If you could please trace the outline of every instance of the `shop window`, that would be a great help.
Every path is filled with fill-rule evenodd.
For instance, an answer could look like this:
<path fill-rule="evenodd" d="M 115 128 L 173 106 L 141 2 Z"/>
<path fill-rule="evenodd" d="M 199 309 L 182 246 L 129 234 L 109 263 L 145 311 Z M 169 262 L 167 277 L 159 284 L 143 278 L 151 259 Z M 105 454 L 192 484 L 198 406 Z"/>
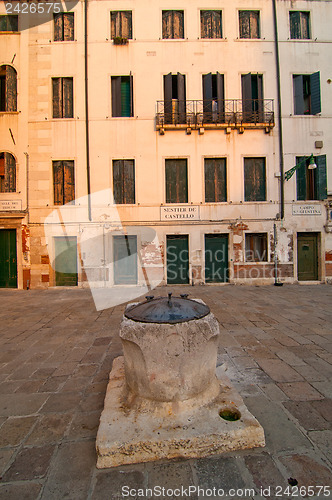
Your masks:
<path fill-rule="evenodd" d="M 188 203 L 188 184 L 187 163 L 187 159 L 166 159 L 165 162 L 166 193 L 166 203 Z"/>
<path fill-rule="evenodd" d="M 118 37 L 128 39 L 132 39 L 132 11 L 111 11 L 111 38 L 114 39 Z"/>
<path fill-rule="evenodd" d="M 310 12 L 293 11 L 289 13 L 290 19 L 290 39 L 310 39 L 310 28 L 309 24 L 310 20 Z"/>
<path fill-rule="evenodd" d="M 134 160 L 113 160 L 113 195 L 115 204 L 135 204 L 135 164 Z"/>
<path fill-rule="evenodd" d="M 18 30 L 18 16 L 16 15 L 0 15 L 0 32 L 17 32 Z"/>
<path fill-rule="evenodd" d="M 203 88 L 203 121 L 206 123 L 221 123 L 225 121 L 225 114 L 224 91 L 224 76 L 218 72 L 215 74 L 210 73 L 202 76 Z"/>
<path fill-rule="evenodd" d="M 11 66 L 7 65 L 0 66 L 0 112 L 17 112 L 17 74 L 15 69 Z"/>
<path fill-rule="evenodd" d="M 164 107 L 165 123 L 169 124 L 170 123 L 186 123 L 186 81 L 185 76 L 179 73 L 175 74 L 170 73 L 164 76 Z"/>
<path fill-rule="evenodd" d="M 0 193 L 16 192 L 16 162 L 14 157 L 12 154 L 5 152 L 0 152 Z"/>
<path fill-rule="evenodd" d="M 133 79 L 131 75 L 129 76 L 111 76 L 112 94 L 112 117 L 133 117 Z"/>
<path fill-rule="evenodd" d="M 309 75 L 293 75 L 294 103 L 294 115 L 315 115 L 321 112 L 321 103 L 320 80 L 320 72 L 316 72 Z"/>
<path fill-rule="evenodd" d="M 204 161 L 205 190 L 205 203 L 216 202 L 227 202 L 226 173 L 226 158 L 205 158 Z"/>
<path fill-rule="evenodd" d="M 184 11 L 176 10 L 168 10 L 162 12 L 162 39 L 184 39 Z"/>
<path fill-rule="evenodd" d="M 302 157 L 297 157 L 296 160 L 297 164 L 302 163 L 296 170 L 297 186 L 297 200 L 323 200 L 327 198 L 327 188 L 326 155 L 315 156 L 314 158 L 317 168 L 313 169 L 308 169 L 310 158 Z"/>
<path fill-rule="evenodd" d="M 268 260 L 267 249 L 267 233 L 250 233 L 252 234 L 247 233 L 245 236 L 245 251 L 246 261 L 251 262 L 265 262 Z"/>
<path fill-rule="evenodd" d="M 259 11 L 240 10 L 239 13 L 239 34 L 241 39 L 260 39 L 260 15 Z"/>
<path fill-rule="evenodd" d="M 63 13 L 54 14 L 54 41 L 74 41 L 74 13 L 66 12 L 61 12 Z"/>
<path fill-rule="evenodd" d="M 266 173 L 265 158 L 244 158 L 244 174 L 245 196 L 245 201 L 266 201 Z"/>
<path fill-rule="evenodd" d="M 201 38 L 206 38 L 213 39 L 222 38 L 222 10 L 200 10 L 201 28 Z"/>
<path fill-rule="evenodd" d="M 53 174 L 54 196 L 54 205 L 63 205 L 71 202 L 75 200 L 75 190 L 74 167 L 74 161 L 70 160 L 64 160 L 60 161 L 53 161 Z"/>
<path fill-rule="evenodd" d="M 73 118 L 73 77 L 60 77 L 58 78 L 52 78 L 53 102 L 53 118 Z"/>
<path fill-rule="evenodd" d="M 247 123 L 254 122 L 264 122 L 264 111 L 263 88 L 263 75 L 249 73 L 241 76 L 242 96 L 242 117 L 243 121 Z"/>

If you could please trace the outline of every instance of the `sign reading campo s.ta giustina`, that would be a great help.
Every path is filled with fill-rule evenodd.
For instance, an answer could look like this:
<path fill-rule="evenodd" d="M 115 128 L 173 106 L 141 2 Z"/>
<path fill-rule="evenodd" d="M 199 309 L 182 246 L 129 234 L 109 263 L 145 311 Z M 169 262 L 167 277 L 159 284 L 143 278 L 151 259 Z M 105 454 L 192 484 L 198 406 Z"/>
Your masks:
<path fill-rule="evenodd" d="M 14 31 L 21 31 L 47 23 L 52 20 L 54 16 L 63 12 L 68 12 L 74 9 L 79 0 L 34 0 L 24 1 L 20 0 L 12 1 L 0 0 L 0 16 L 4 14 L 11 16 L 17 16 L 17 23 L 13 23 Z M 4 13 L 3 4 L 6 8 Z"/>

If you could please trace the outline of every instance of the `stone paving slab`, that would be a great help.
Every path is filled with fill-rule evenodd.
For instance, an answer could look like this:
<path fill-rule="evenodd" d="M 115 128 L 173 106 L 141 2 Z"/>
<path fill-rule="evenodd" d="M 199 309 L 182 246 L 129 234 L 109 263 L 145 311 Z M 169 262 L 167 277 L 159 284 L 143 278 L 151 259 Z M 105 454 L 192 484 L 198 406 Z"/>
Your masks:
<path fill-rule="evenodd" d="M 96 312 L 90 290 L 70 289 L 31 290 L 29 291 L 0 289 L 0 500 L 118 500 L 126 498 L 229 498 L 235 499 L 286 498 L 275 495 L 275 487 L 288 488 L 288 478 L 294 477 L 302 487 L 332 484 L 332 361 L 331 354 L 332 314 L 331 310 L 332 288 L 326 285 L 304 286 L 293 285 L 257 287 L 231 286 L 167 287 L 158 288 L 158 295 L 187 293 L 206 302 L 219 321 L 222 334 L 218 360 L 252 413 L 265 429 L 266 448 L 238 451 L 204 459 L 154 462 L 101 470 L 96 469 L 95 439 L 113 359 L 123 354 L 118 332 L 124 305 Z M 165 496 L 161 497 L 154 488 L 165 488 Z M 183 495 L 174 495 L 174 490 L 182 487 Z M 131 488 L 132 495 L 123 496 Z"/>

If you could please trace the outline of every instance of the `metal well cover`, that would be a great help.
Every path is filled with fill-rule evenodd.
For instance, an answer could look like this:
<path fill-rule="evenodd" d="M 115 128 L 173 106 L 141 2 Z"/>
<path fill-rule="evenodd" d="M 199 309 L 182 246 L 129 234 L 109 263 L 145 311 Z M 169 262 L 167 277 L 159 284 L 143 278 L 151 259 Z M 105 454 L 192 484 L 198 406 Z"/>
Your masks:
<path fill-rule="evenodd" d="M 147 298 L 148 300 L 125 311 L 125 317 L 138 322 L 149 323 L 168 323 L 172 324 L 190 321 L 195 319 L 199 319 L 210 313 L 210 308 L 206 305 L 184 297 L 176 297 L 172 298 L 170 293 L 168 297 Z"/>

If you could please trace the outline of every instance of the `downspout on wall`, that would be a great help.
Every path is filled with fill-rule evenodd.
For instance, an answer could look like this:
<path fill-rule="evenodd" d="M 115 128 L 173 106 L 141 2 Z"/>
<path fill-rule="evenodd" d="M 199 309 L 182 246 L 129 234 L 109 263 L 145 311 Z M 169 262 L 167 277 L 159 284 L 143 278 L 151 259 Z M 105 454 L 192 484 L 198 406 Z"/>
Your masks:
<path fill-rule="evenodd" d="M 84 0 L 84 51 L 85 73 L 85 127 L 86 149 L 87 188 L 88 200 L 88 217 L 90 222 L 92 220 L 91 211 L 91 197 L 90 168 L 90 155 L 89 132 L 89 111 L 88 88 L 88 0 Z"/>
<path fill-rule="evenodd" d="M 278 115 L 279 141 L 279 151 L 280 173 L 280 219 L 283 220 L 284 218 L 284 167 L 283 144 L 282 117 L 281 110 L 281 93 L 280 70 L 279 45 L 278 36 L 277 15 L 276 0 L 272 0 L 273 8 L 274 35 L 275 53 L 277 84 Z"/>

